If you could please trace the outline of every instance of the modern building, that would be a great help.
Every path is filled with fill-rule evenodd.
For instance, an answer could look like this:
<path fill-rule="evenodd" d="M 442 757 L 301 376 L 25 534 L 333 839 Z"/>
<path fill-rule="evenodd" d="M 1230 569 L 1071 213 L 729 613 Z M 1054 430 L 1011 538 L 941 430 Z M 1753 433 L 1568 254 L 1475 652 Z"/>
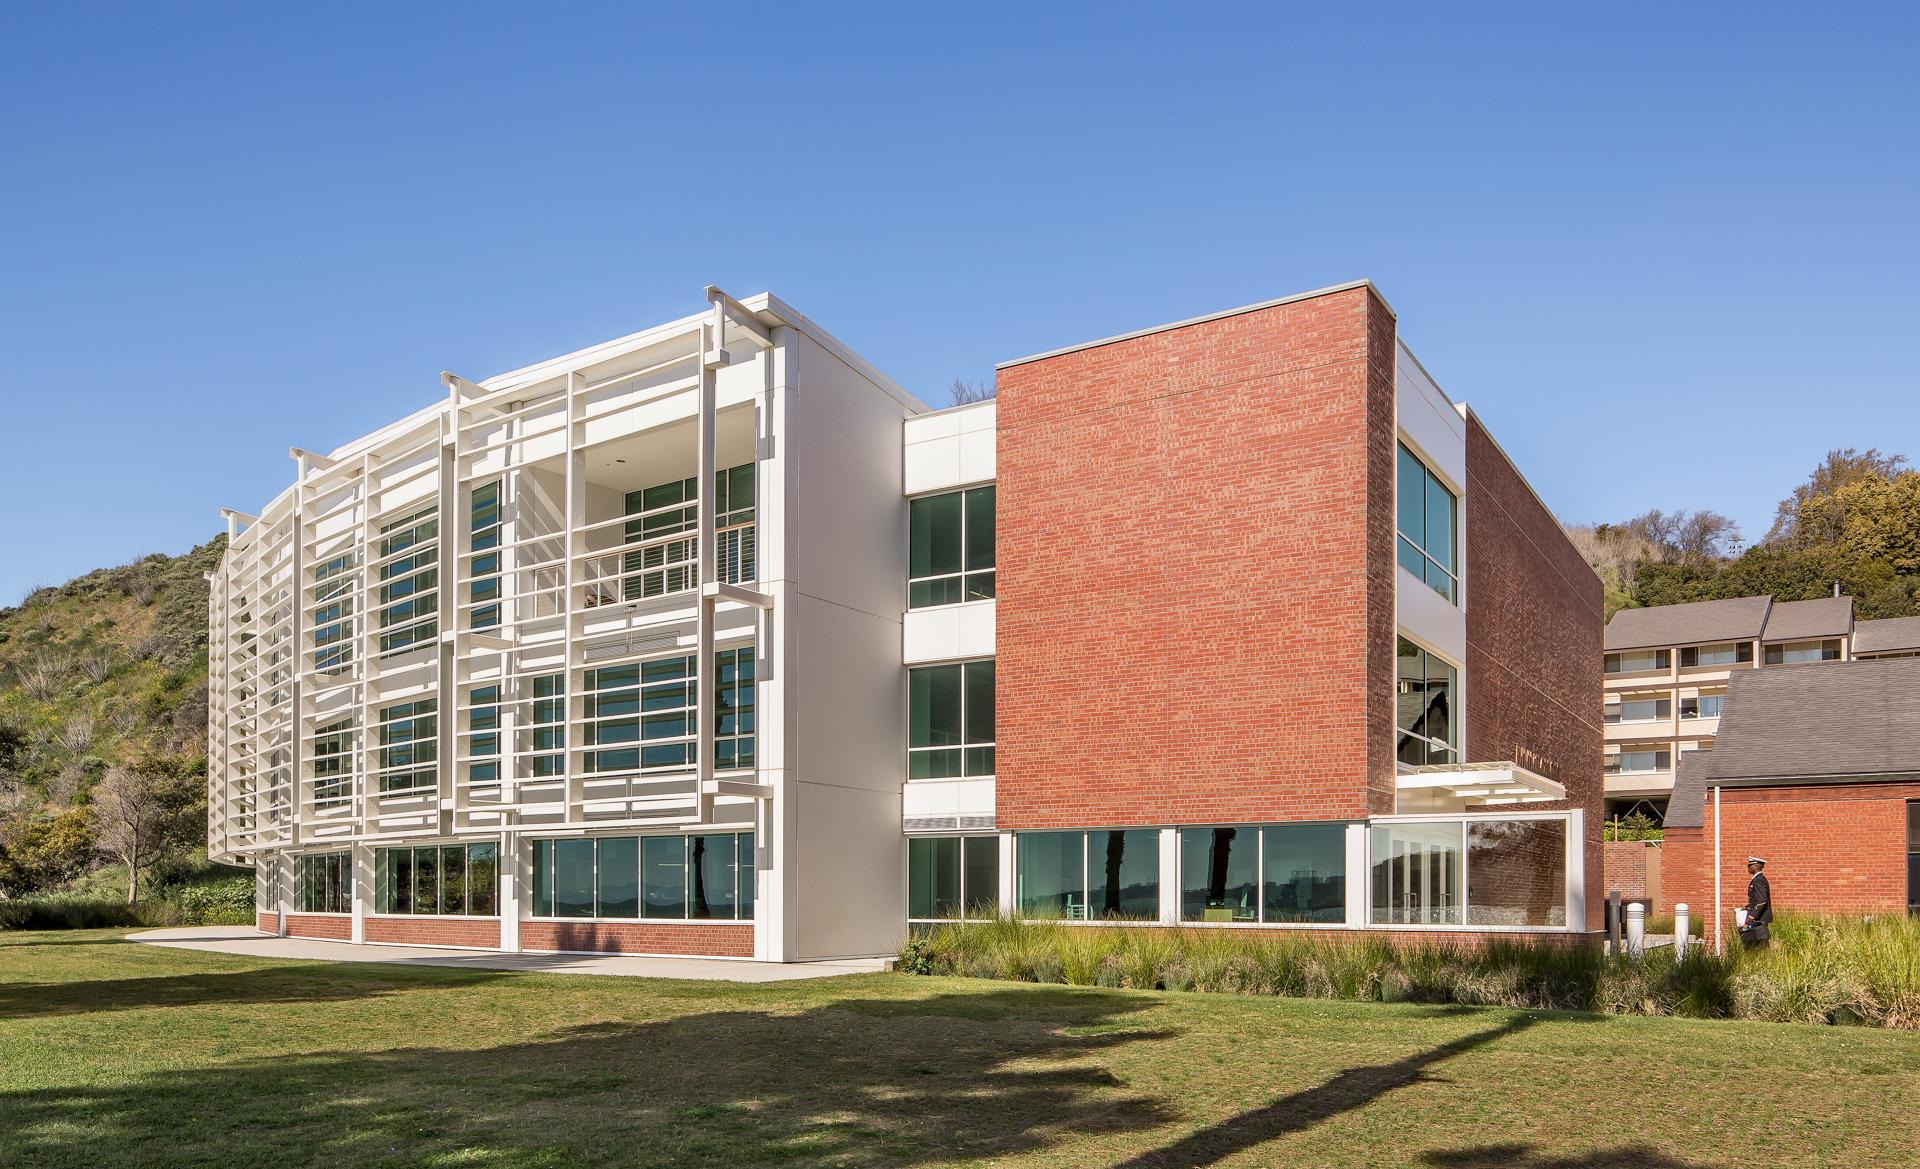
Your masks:
<path fill-rule="evenodd" d="M 1765 857 L 1776 906 L 1809 912 L 1882 913 L 1920 910 L 1920 656 L 1896 660 L 1866 659 L 1828 665 L 1745 672 L 1732 678 L 1716 749 L 1686 759 L 1673 794 L 1663 843 L 1669 901 L 1686 901 L 1713 926 L 1716 907 L 1725 926 L 1732 906 L 1744 901 L 1747 856 Z"/>
<path fill-rule="evenodd" d="M 1691 752 L 1713 749 L 1730 680 L 1737 673 L 1773 666 L 1853 660 L 1857 658 L 1920 655 L 1920 618 L 1856 621 L 1850 596 L 1784 602 L 1761 596 L 1622 610 L 1607 623 L 1605 641 L 1606 802 L 1609 819 L 1640 810 L 1660 822 L 1674 786 L 1677 764 Z"/>
<path fill-rule="evenodd" d="M 912 923 L 1014 913 L 1133 924 L 1458 934 L 1582 935 L 1598 917 L 1600 786 L 1600 584 L 1473 412 L 1448 400 L 1397 336 L 1394 312 L 1361 281 L 1024 358 L 999 367 L 997 400 L 932 411 L 780 299 L 709 292 L 702 313 L 478 383 L 447 374 L 443 400 L 325 455 L 294 449 L 295 481 L 256 515 L 227 512 L 232 543 L 212 586 L 209 853 L 258 870 L 262 930 L 363 942 L 796 960 L 891 953 Z"/>

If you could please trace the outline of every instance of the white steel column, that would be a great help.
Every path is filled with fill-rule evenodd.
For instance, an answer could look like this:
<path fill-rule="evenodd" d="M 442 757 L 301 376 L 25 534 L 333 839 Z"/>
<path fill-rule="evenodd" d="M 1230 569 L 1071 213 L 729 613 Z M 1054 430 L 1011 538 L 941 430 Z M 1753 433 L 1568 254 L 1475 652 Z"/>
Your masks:
<path fill-rule="evenodd" d="M 293 909 L 293 892 L 296 869 L 294 857 L 284 849 L 275 853 L 273 859 L 277 876 L 276 885 L 277 892 L 278 936 L 285 937 L 288 933 L 288 918 Z"/>
<path fill-rule="evenodd" d="M 1369 824 L 1362 822 L 1347 824 L 1345 832 L 1346 882 L 1346 914 L 1345 925 L 1351 928 L 1364 928 L 1368 923 L 1369 900 L 1368 896 L 1369 876 L 1367 858 Z"/>
<path fill-rule="evenodd" d="M 1017 863 L 1015 833 L 1009 831 L 1000 832 L 999 869 L 1000 886 L 999 909 L 1001 915 L 1011 917 L 1017 910 Z"/>
<path fill-rule="evenodd" d="M 711 822 L 713 801 L 710 791 L 714 768 L 714 709 L 715 693 L 713 629 L 718 598 L 709 592 L 709 584 L 718 581 L 716 547 L 716 499 L 717 461 L 716 442 L 717 368 L 725 362 L 723 307 L 716 301 L 712 305 L 713 323 L 702 331 L 697 409 L 696 534 L 696 661 L 695 665 L 696 769 L 698 821 Z"/>
<path fill-rule="evenodd" d="M 521 853 L 523 852 L 518 834 L 510 831 L 502 833 L 497 868 L 498 881 L 497 907 L 500 917 L 500 948 L 507 952 L 519 952 L 521 948 L 520 929 L 524 891 Z"/>
<path fill-rule="evenodd" d="M 356 944 L 364 943 L 366 919 L 374 911 L 375 881 L 374 847 L 366 844 L 356 843 L 350 846 L 350 861 L 352 872 L 351 907 L 352 919 L 350 940 Z"/>
<path fill-rule="evenodd" d="M 1164 925 L 1177 925 L 1180 919 L 1181 897 L 1181 887 L 1179 853 L 1179 830 L 1175 828 L 1164 828 L 1159 831 L 1159 877 L 1161 890 L 1159 922 Z"/>
<path fill-rule="evenodd" d="M 1568 815 L 1565 864 L 1566 868 L 1565 917 L 1567 928 L 1575 932 L 1584 932 L 1586 928 L 1586 843 L 1584 835 L 1584 809 L 1572 809 Z"/>

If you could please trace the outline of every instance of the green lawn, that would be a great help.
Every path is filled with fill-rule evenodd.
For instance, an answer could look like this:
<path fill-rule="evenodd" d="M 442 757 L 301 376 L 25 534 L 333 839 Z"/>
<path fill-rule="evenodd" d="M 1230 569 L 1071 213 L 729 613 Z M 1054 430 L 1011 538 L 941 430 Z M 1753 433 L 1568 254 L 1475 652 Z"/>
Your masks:
<path fill-rule="evenodd" d="M 1913 1164 L 1920 1103 L 1920 1036 L 1878 1030 L 1564 1015 L 1052 987 L 887 975 L 756 986 L 282 962 L 158 949 L 92 933 L 0 935 L 0 1166 L 527 1166 L 970 1165 L 1594 1167 Z"/>

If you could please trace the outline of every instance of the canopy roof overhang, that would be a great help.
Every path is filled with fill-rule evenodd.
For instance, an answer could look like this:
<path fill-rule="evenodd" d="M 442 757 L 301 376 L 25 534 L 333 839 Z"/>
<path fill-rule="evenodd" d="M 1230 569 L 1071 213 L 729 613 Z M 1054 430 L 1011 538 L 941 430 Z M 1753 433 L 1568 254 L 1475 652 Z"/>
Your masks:
<path fill-rule="evenodd" d="M 1495 761 L 1458 764 L 1440 764 L 1401 768 L 1396 777 L 1396 792 L 1402 801 L 1442 807 L 1475 807 L 1552 802 L 1566 799 L 1565 787 L 1511 761 Z"/>

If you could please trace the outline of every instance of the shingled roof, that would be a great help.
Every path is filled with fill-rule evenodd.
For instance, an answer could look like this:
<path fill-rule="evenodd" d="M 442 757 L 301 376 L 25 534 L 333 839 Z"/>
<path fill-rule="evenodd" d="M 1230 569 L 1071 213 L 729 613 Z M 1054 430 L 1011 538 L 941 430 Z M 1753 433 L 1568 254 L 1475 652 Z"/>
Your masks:
<path fill-rule="evenodd" d="M 1765 627 L 1772 599 L 1768 596 L 1750 597 L 1621 610 L 1605 626 L 1604 650 L 1611 651 L 1758 639 Z"/>
<path fill-rule="evenodd" d="M 1672 828 L 1702 828 L 1704 821 L 1704 810 L 1706 765 L 1711 751 L 1693 751 L 1682 755 L 1676 769 L 1675 780 L 1662 825 Z"/>
<path fill-rule="evenodd" d="M 1762 636 L 1770 642 L 1846 636 L 1853 626 L 1853 599 L 1849 595 L 1800 601 L 1775 601 L 1767 617 Z"/>
<path fill-rule="evenodd" d="M 1855 627 L 1854 652 L 1862 654 L 1920 651 L 1920 616 L 1877 620 L 1861 621 Z"/>
<path fill-rule="evenodd" d="M 1822 663 L 1738 672 L 1732 676 L 1714 747 L 1700 758 L 1704 785 L 1759 785 L 1807 780 L 1841 782 L 1920 774 L 1920 657 Z"/>

